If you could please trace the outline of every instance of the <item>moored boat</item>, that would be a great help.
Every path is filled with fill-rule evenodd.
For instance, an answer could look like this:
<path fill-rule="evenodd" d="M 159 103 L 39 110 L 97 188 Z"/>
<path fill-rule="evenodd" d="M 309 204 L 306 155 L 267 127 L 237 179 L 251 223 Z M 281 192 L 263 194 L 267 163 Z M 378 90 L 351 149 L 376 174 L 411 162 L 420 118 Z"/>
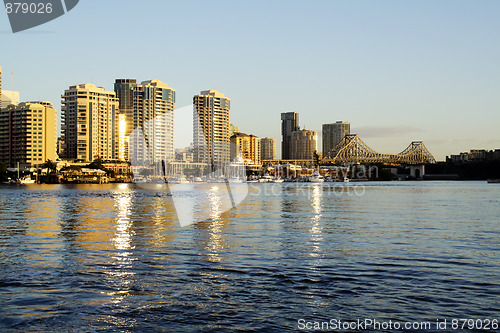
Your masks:
<path fill-rule="evenodd" d="M 17 184 L 34 184 L 36 182 L 35 179 L 32 179 L 31 176 L 24 176 L 26 177 L 19 178 L 17 182 L 19 183 Z"/>
<path fill-rule="evenodd" d="M 313 183 L 320 183 L 324 182 L 324 177 L 320 175 L 318 171 L 315 171 L 311 176 L 310 178 L 309 176 L 309 181 Z"/>

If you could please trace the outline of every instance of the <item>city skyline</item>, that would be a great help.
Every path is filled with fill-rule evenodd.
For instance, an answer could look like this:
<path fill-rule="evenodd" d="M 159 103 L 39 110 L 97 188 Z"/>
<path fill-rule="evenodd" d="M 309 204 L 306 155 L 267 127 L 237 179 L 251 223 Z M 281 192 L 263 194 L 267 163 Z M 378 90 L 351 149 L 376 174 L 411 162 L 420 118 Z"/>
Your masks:
<path fill-rule="evenodd" d="M 146 19 L 139 14 L 144 8 L 138 3 L 127 1 L 107 1 L 97 12 L 91 3 L 84 2 L 59 19 L 15 36 L 9 31 L 7 15 L 0 15 L 0 27 L 4 49 L 19 50 L 28 45 L 34 50 L 45 48 L 56 52 L 3 52 L 0 59 L 4 72 L 3 89 L 21 91 L 21 101 L 50 100 L 60 115 L 60 94 L 69 85 L 91 82 L 112 92 L 114 79 L 123 77 L 158 78 L 178 90 L 176 106 L 182 107 L 191 104 L 192 96 L 204 89 L 218 89 L 233 99 L 231 121 L 245 132 L 251 132 L 260 137 L 280 138 L 280 113 L 289 111 L 301 113 L 300 127 L 315 130 L 321 143 L 321 124 L 340 120 L 351 122 L 351 133 L 357 133 L 375 150 L 385 153 L 398 153 L 412 140 L 423 140 L 438 160 L 444 160 L 445 156 L 473 149 L 494 149 L 500 147 L 500 138 L 496 126 L 500 120 L 498 100 L 500 69 L 497 63 L 500 51 L 497 43 L 500 25 L 497 20 L 500 4 L 495 2 L 447 1 L 436 3 L 403 3 L 391 1 L 369 3 L 316 1 L 306 4 L 295 2 L 255 2 L 253 6 L 217 0 L 198 14 L 189 3 L 170 3 L 152 2 L 155 8 Z M 110 33 L 124 20 L 151 27 L 152 34 L 145 35 L 133 30 L 125 36 L 113 35 L 113 41 L 123 42 L 138 35 L 147 43 L 164 36 L 170 40 L 164 45 L 155 42 L 157 49 L 147 62 L 136 62 L 139 56 L 148 53 L 138 47 L 114 57 L 115 51 L 103 40 L 94 40 L 93 35 Z M 219 44 L 199 33 L 205 30 L 212 35 L 222 37 Z M 177 13 L 166 22 L 160 18 L 165 11 Z M 209 19 L 215 13 L 227 18 L 215 23 Z M 223 52 L 214 52 L 222 47 L 223 39 L 228 43 Z M 61 40 L 65 41 L 63 53 L 57 50 Z M 14 72 L 14 85 L 10 81 L 10 72 Z M 87 21 L 88 16 L 95 18 L 90 26 Z M 194 23 L 185 25 L 187 16 Z M 253 25 L 255 18 L 261 23 Z M 281 156 L 279 143 L 277 155 Z M 88 44 L 93 48 L 81 47 Z"/>

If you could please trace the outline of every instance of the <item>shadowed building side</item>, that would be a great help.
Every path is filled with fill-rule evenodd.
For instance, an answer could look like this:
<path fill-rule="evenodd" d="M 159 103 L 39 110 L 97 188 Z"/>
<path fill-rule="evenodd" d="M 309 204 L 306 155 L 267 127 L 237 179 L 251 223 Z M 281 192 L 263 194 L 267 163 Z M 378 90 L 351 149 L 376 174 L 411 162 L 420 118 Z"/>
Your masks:
<path fill-rule="evenodd" d="M 298 113 L 294 112 L 287 112 L 285 113 L 281 113 L 282 129 L 281 128 L 282 140 L 282 159 L 292 159 L 292 132 L 299 130 L 299 117 Z"/>

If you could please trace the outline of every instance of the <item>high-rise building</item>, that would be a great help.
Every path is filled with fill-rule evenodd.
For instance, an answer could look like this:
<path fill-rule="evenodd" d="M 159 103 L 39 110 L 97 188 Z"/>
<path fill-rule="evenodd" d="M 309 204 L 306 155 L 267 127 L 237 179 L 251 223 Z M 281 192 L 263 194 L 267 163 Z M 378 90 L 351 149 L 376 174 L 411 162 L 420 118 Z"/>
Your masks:
<path fill-rule="evenodd" d="M 17 163 L 24 167 L 29 167 L 45 163 L 48 160 L 55 161 L 57 157 L 56 154 L 56 137 L 57 133 L 56 114 L 56 110 L 52 107 L 52 103 L 41 101 L 39 102 L 25 102 L 18 105 L 10 105 L 6 108 L 0 111 L 0 162 L 8 164 L 11 168 L 17 166 Z"/>
<path fill-rule="evenodd" d="M 282 127 L 281 134 L 282 132 L 282 159 L 291 159 L 291 141 L 293 132 L 299 130 L 299 118 L 298 113 L 294 112 L 287 112 L 285 113 L 281 113 Z"/>
<path fill-rule="evenodd" d="M 120 127 L 122 137 L 128 138 L 128 142 L 121 140 L 125 147 L 128 146 L 129 151 L 122 149 L 122 157 L 126 160 L 131 160 L 142 165 L 148 164 L 158 164 L 162 162 L 170 162 L 175 160 L 174 139 L 174 124 L 175 90 L 171 88 L 165 83 L 159 80 L 154 80 L 144 81 L 140 84 L 135 84 L 134 79 L 129 82 L 118 82 L 118 87 L 115 83 L 115 88 L 120 98 L 124 97 L 123 105 L 126 109 L 121 114 L 122 118 Z M 131 102 L 129 95 L 133 92 L 133 99 Z"/>
<path fill-rule="evenodd" d="M 15 91 L 12 91 L 2 90 L 0 98 L 0 108 L 7 108 L 7 106 L 12 105 L 18 105 L 20 102 L 20 96 L 19 92 Z"/>
<path fill-rule="evenodd" d="M 292 132 L 291 145 L 291 159 L 309 160 L 314 158 L 314 153 L 317 149 L 317 133 L 318 132 L 304 129 Z"/>
<path fill-rule="evenodd" d="M 129 136 L 134 129 L 134 92 L 137 82 L 135 79 L 115 79 L 114 90 L 119 101 L 119 114 L 120 112 L 119 121 L 119 160 L 129 161 Z"/>
<path fill-rule="evenodd" d="M 322 150 L 323 156 L 325 156 L 334 148 L 339 144 L 346 135 L 350 134 L 350 123 L 346 122 L 338 121 L 335 123 L 327 124 L 323 124 L 322 129 Z"/>
<path fill-rule="evenodd" d="M 229 128 L 230 124 L 230 99 L 226 97 L 221 93 L 215 90 L 206 90 L 193 97 L 193 132 L 194 154 L 195 162 L 204 163 L 208 163 L 213 168 L 222 164 L 230 161 L 230 132 Z"/>
<path fill-rule="evenodd" d="M 238 157 L 241 157 L 246 165 L 261 165 L 261 139 L 253 135 L 248 135 L 244 133 L 236 133 L 230 138 L 231 144 L 231 159 L 233 160 Z"/>
<path fill-rule="evenodd" d="M 261 160 L 275 160 L 276 158 L 276 139 L 266 137 L 261 139 Z"/>
<path fill-rule="evenodd" d="M 65 143 L 64 159 L 76 159 L 86 161 L 91 161 L 97 158 L 105 160 L 117 160 L 119 151 L 119 133 L 118 100 L 114 92 L 106 91 L 103 87 L 98 87 L 93 84 L 88 83 L 69 87 L 62 97 L 62 130 Z"/>

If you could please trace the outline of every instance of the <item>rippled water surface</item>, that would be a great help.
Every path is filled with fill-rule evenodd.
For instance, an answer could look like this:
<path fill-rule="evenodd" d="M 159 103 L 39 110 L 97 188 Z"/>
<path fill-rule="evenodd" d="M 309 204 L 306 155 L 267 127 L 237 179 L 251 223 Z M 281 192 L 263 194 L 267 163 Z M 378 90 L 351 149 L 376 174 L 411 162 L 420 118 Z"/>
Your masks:
<path fill-rule="evenodd" d="M 500 185 L 480 182 L 394 182 L 350 185 L 346 190 L 308 184 L 254 184 L 245 202 L 229 212 L 210 211 L 213 219 L 180 228 L 171 199 L 164 191 L 139 189 L 131 185 L 44 185 L 0 187 L 0 331 L 70 331 L 74 332 L 129 331 L 260 331 L 265 332 L 298 330 L 298 319 L 321 321 L 337 318 L 345 321 L 366 318 L 382 320 L 423 320 L 434 321 L 438 318 L 500 318 Z"/>

